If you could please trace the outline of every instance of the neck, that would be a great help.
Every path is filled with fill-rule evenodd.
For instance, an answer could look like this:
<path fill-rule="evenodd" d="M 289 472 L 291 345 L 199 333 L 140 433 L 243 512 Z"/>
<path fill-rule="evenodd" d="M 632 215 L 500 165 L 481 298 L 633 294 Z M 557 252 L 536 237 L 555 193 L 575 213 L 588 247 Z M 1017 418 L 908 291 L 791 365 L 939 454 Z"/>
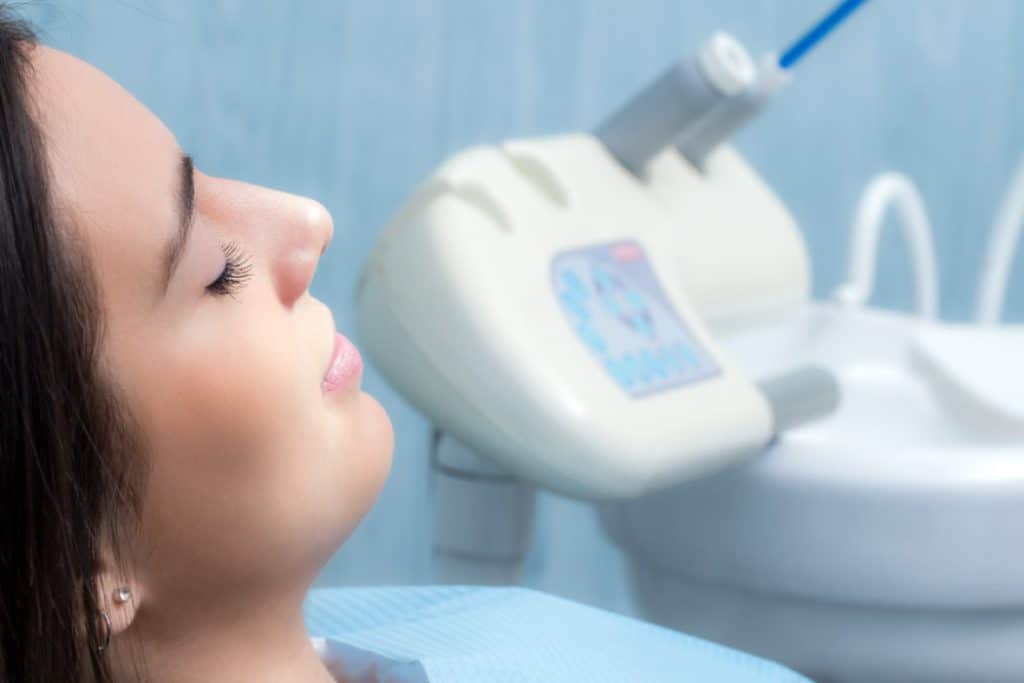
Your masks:
<path fill-rule="evenodd" d="M 249 600 L 232 604 L 205 605 L 200 609 L 191 609 L 184 604 L 161 610 L 159 619 L 141 610 L 130 630 L 116 640 L 110 652 L 115 664 L 115 680 L 137 680 L 133 663 L 138 660 L 143 678 L 154 683 L 193 683 L 197 681 L 217 681 L 225 683 L 334 683 L 333 679 L 319 658 L 309 639 L 302 618 L 302 593 L 276 599 Z M 132 642 L 137 643 L 142 658 L 135 658 L 130 648 Z"/>

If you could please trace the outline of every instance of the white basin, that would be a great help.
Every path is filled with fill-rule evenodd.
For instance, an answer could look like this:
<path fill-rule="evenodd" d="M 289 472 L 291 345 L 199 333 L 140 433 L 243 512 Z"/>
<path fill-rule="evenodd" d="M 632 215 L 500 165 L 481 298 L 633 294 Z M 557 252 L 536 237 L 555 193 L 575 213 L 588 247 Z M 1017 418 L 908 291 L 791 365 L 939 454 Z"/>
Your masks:
<path fill-rule="evenodd" d="M 628 556 L 638 605 L 655 621 L 782 661 L 823 681 L 1024 681 L 1024 431 L 990 426 L 968 418 L 939 396 L 911 351 L 920 324 L 915 317 L 815 303 L 785 324 L 726 340 L 725 344 L 754 375 L 770 375 L 798 364 L 817 363 L 835 371 L 844 396 L 838 413 L 814 425 L 788 432 L 754 462 L 636 501 L 601 506 L 605 529 Z M 1006 370 L 1024 374 L 1024 359 L 1019 367 Z"/>

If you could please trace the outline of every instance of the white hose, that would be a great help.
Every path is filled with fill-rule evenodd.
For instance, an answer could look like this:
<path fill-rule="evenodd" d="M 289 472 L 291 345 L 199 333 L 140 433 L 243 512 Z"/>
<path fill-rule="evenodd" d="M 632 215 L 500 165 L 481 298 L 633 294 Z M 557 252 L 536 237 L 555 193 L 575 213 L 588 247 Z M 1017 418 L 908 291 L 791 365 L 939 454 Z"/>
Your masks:
<path fill-rule="evenodd" d="M 878 246 L 884 218 L 891 203 L 896 205 L 909 249 L 914 279 L 917 314 L 926 319 L 935 319 L 938 314 L 939 288 L 935 250 L 930 223 L 922 198 L 913 182 L 902 173 L 886 172 L 875 177 L 865 190 L 859 203 L 853 226 L 848 268 L 848 280 L 834 294 L 835 299 L 849 305 L 865 305 L 870 299 L 874 288 Z"/>
<path fill-rule="evenodd" d="M 1024 222 L 1024 160 L 1022 160 L 1012 180 L 1001 205 L 993 226 L 979 283 L 976 311 L 977 323 L 984 325 L 994 325 L 999 323 L 1002 317 L 1005 299 L 1015 254 Z"/>

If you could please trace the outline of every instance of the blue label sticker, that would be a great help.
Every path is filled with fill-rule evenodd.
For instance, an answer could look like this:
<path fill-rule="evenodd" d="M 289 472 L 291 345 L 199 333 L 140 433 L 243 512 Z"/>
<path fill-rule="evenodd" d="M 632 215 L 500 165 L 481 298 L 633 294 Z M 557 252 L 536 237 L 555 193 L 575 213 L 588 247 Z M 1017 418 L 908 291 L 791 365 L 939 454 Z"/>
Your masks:
<path fill-rule="evenodd" d="M 642 247 L 633 240 L 608 244 L 596 245 L 561 253 L 552 261 L 552 281 L 556 296 L 562 309 L 583 346 L 599 363 L 604 372 L 631 396 L 641 397 L 684 386 L 717 376 L 721 372 L 706 350 L 699 345 L 667 298 Z"/>

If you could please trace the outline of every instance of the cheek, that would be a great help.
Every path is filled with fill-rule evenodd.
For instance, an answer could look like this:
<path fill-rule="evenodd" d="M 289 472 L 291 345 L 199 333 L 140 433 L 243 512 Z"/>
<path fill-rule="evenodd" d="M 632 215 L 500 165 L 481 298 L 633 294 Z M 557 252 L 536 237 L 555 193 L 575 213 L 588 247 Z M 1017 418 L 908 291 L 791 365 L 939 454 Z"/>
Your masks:
<path fill-rule="evenodd" d="M 301 352 L 264 338 L 261 342 L 235 343 L 230 353 L 196 353 L 176 364 L 174 355 L 167 355 L 161 373 L 154 373 L 135 384 L 149 446 L 150 474 L 144 505 L 144 540 L 167 581 L 188 582 L 189 571 L 215 581 L 243 571 L 249 574 L 275 570 L 267 565 L 271 558 L 279 559 L 280 571 L 289 571 L 303 562 L 303 539 L 317 511 L 310 506 L 326 502 L 319 491 L 332 446 L 332 417 L 319 397 L 319 386 L 306 380 L 310 367 L 294 362 Z"/>
<path fill-rule="evenodd" d="M 264 338 L 263 343 L 236 344 L 233 352 L 179 364 L 162 387 L 159 400 L 146 396 L 153 449 L 144 533 L 161 544 L 149 548 L 168 584 L 200 580 L 215 583 L 240 572 L 278 577 L 317 569 L 350 534 L 375 501 L 390 469 L 394 435 L 387 415 L 378 402 L 365 393 L 342 401 L 325 400 L 316 381 L 307 381 L 310 367 L 301 367 L 292 360 L 301 353 L 281 353 L 281 344 Z M 190 558 L 187 565 L 178 564 L 183 556 Z"/>
<path fill-rule="evenodd" d="M 284 350 L 281 345 L 253 341 L 236 343 L 213 353 L 184 354 L 167 362 L 161 379 L 142 384 L 147 394 L 142 401 L 148 408 L 149 421 L 159 439 L 187 457 L 194 452 L 197 466 L 222 467 L 234 476 L 243 476 L 246 469 L 260 469 L 258 453 L 314 446 L 310 441 L 326 438 L 325 414 L 314 404 L 318 388 L 305 380 L 304 368 L 295 361 L 296 353 Z M 213 452 L 217 457 L 207 458 Z"/>

